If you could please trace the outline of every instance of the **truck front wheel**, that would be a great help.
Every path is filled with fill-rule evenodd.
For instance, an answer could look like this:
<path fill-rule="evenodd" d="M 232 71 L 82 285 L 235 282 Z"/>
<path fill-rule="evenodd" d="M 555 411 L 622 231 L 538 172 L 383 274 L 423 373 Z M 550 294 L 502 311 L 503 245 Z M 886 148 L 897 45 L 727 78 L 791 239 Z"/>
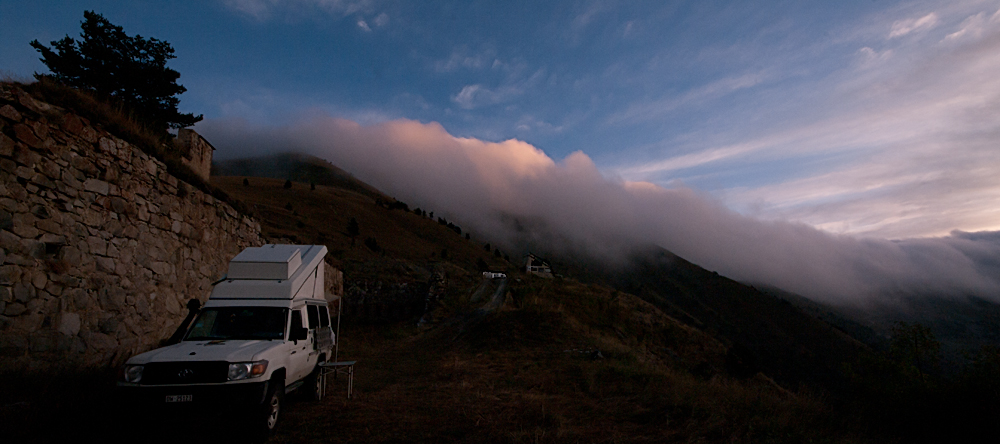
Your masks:
<path fill-rule="evenodd" d="M 254 417 L 253 429 L 257 431 L 257 438 L 261 441 L 265 441 L 274 434 L 284 407 L 284 385 L 282 379 L 270 380 L 268 393 L 263 404 L 259 406 L 258 412 Z"/>
<path fill-rule="evenodd" d="M 264 414 L 265 416 L 265 422 L 264 426 L 269 434 L 273 433 L 277 425 L 282 406 L 283 401 L 279 390 L 274 390 L 267 403 Z"/>

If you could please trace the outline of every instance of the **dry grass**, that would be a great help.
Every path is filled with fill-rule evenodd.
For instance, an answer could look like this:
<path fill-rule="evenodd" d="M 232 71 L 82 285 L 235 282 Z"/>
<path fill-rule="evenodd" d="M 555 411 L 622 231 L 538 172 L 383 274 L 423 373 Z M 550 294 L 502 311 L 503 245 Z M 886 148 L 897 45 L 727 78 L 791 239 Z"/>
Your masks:
<path fill-rule="evenodd" d="M 738 381 L 719 375 L 705 379 L 662 363 L 640 362 L 635 356 L 619 352 L 596 360 L 589 354 L 565 350 L 570 343 L 586 341 L 586 336 L 564 326 L 553 331 L 542 328 L 546 340 L 511 343 L 498 349 L 484 346 L 475 336 L 499 334 L 503 332 L 482 328 L 453 340 L 454 329 L 444 326 L 426 332 L 403 325 L 390 327 L 351 326 L 345 333 L 344 355 L 359 361 L 354 400 L 344 400 L 342 382 L 331 387 L 334 396 L 318 404 L 304 402 L 292 403 L 276 442 L 761 442 L 850 442 L 854 438 L 838 430 L 825 404 L 805 393 L 792 394 L 765 382 Z M 522 309 L 501 312 L 507 320 L 527 312 Z M 530 329 L 530 321 L 519 324 Z"/>

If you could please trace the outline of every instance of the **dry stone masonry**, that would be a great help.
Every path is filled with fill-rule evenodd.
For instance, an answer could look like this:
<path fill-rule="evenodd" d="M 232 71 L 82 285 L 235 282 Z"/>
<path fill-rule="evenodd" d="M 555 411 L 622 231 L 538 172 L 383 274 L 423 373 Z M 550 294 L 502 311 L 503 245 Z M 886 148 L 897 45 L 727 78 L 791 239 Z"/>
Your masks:
<path fill-rule="evenodd" d="M 114 365 L 134 353 L 152 348 L 171 335 L 186 313 L 185 302 L 192 298 L 206 299 L 213 282 L 225 274 L 229 260 L 245 247 L 262 245 L 259 223 L 167 173 L 165 164 L 71 112 L 38 101 L 14 85 L 0 85 L 0 371 L 33 371 Z"/>

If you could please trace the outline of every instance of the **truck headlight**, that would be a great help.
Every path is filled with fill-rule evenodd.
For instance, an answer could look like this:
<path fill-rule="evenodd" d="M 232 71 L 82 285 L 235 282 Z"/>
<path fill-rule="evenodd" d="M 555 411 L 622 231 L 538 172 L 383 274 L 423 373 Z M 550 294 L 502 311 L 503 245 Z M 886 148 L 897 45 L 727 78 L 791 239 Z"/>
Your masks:
<path fill-rule="evenodd" d="M 265 373 L 268 363 L 265 359 L 260 361 L 239 363 L 233 363 L 229 364 L 228 377 L 230 381 L 240 380 L 259 377 Z"/>
<path fill-rule="evenodd" d="M 123 381 L 130 383 L 138 383 L 141 381 L 144 367 L 141 365 L 125 365 L 123 372 Z"/>

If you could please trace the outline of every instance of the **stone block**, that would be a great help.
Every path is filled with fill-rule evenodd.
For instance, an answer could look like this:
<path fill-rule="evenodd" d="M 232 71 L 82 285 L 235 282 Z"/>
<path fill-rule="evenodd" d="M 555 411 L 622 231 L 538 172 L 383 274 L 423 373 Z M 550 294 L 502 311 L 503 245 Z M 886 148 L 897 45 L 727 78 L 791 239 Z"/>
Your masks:
<path fill-rule="evenodd" d="M 38 138 L 30 127 L 22 123 L 20 123 L 13 126 L 15 135 L 20 141 L 33 148 L 42 148 L 42 140 Z"/>
<path fill-rule="evenodd" d="M 30 168 L 34 168 L 36 164 L 40 162 L 42 158 L 41 155 L 22 144 L 17 144 L 12 155 L 14 161 L 19 164 Z"/>
<path fill-rule="evenodd" d="M 81 119 L 77 116 L 68 112 L 63 118 L 61 128 L 66 132 L 73 135 L 77 135 L 81 133 L 84 125 Z"/>
<path fill-rule="evenodd" d="M 100 332 L 91 332 L 83 338 L 88 347 L 89 348 L 101 351 L 110 351 L 115 349 L 118 345 L 118 341 L 113 337 Z"/>
<path fill-rule="evenodd" d="M 8 119 L 16 122 L 20 121 L 22 117 L 20 113 L 12 106 L 8 104 L 0 108 L 0 115 Z"/>
<path fill-rule="evenodd" d="M 0 156 L 10 156 L 13 154 L 16 142 L 12 139 L 1 133 L 0 134 Z"/>
<path fill-rule="evenodd" d="M 74 288 L 67 291 L 65 297 L 71 298 L 74 307 L 78 310 L 90 310 L 92 307 L 92 302 L 87 291 L 81 288 Z"/>
<path fill-rule="evenodd" d="M 18 166 L 13 160 L 5 158 L 0 158 L 0 170 L 4 171 L 8 173 L 15 173 Z"/>
<path fill-rule="evenodd" d="M 52 217 L 51 213 L 47 207 L 43 205 L 33 205 L 30 211 L 33 215 L 39 219 L 48 219 Z"/>
<path fill-rule="evenodd" d="M 50 278 L 51 280 L 60 284 L 67 287 L 75 288 L 80 286 L 82 281 L 78 278 L 71 276 L 67 274 L 53 274 Z"/>
<path fill-rule="evenodd" d="M 59 332 L 67 336 L 75 336 L 79 333 L 81 326 L 81 319 L 78 313 L 66 312 L 68 313 L 61 313 L 58 328 Z"/>
<path fill-rule="evenodd" d="M 63 167 L 56 162 L 49 159 L 43 159 L 43 161 L 36 167 L 48 178 L 52 180 L 60 180 L 63 171 Z"/>
<path fill-rule="evenodd" d="M 127 202 L 123 198 L 119 197 L 113 197 L 108 200 L 110 210 L 116 213 L 121 214 L 125 214 L 127 206 Z"/>
<path fill-rule="evenodd" d="M 54 108 L 50 105 L 36 100 L 28 93 L 22 90 L 18 90 L 14 93 L 17 95 L 18 101 L 21 105 L 39 114 L 46 114 Z"/>
<path fill-rule="evenodd" d="M 105 224 L 105 228 L 110 235 L 114 237 L 119 237 L 123 236 L 125 227 L 122 222 L 118 219 L 111 219 Z"/>
<path fill-rule="evenodd" d="M 12 264 L 16 266 L 25 267 L 36 265 L 30 257 L 26 257 L 18 254 L 8 254 L 5 258 L 5 264 Z M 33 240 L 28 242 L 34 242 Z"/>
<path fill-rule="evenodd" d="M 17 317 L 12 317 L 12 321 L 10 328 L 11 330 L 30 334 L 40 329 L 44 321 L 45 315 L 32 313 L 30 309 Z"/>
<path fill-rule="evenodd" d="M 99 170 L 89 158 L 81 156 L 74 156 L 70 158 L 70 163 L 74 169 L 79 171 L 84 174 L 84 177 L 95 177 L 99 174 Z"/>
<path fill-rule="evenodd" d="M 97 269 L 104 272 L 111 273 L 115 273 L 116 264 L 114 259 L 107 257 L 102 257 L 98 256 L 93 258 L 97 265 Z"/>
<path fill-rule="evenodd" d="M 79 191 L 83 189 L 83 183 L 76 177 L 81 174 L 74 174 L 74 172 L 79 173 L 79 170 L 63 170 L 60 175 L 60 179 L 66 186 L 68 188 Z"/>
<path fill-rule="evenodd" d="M 40 270 L 35 270 L 32 272 L 31 283 L 36 289 L 41 290 L 45 288 L 49 281 L 46 273 Z"/>
<path fill-rule="evenodd" d="M 166 262 L 162 262 L 158 261 L 159 262 L 153 262 L 150 267 L 155 274 L 163 276 L 171 274 L 173 268 L 170 264 Z"/>
<path fill-rule="evenodd" d="M 87 208 L 82 208 L 79 212 L 80 220 L 83 224 L 89 227 L 98 227 L 102 225 L 103 219 L 100 213 L 94 210 Z"/>
<path fill-rule="evenodd" d="M 24 239 L 22 242 L 23 250 L 27 252 L 29 257 L 33 259 L 40 260 L 46 259 L 47 249 L 45 244 L 36 240 L 28 239 Z M 25 257 L 26 262 L 20 265 L 33 265 L 35 264 Z"/>
<path fill-rule="evenodd" d="M 34 169 L 30 167 L 24 166 L 17 166 L 14 172 L 15 175 L 20 178 L 26 180 L 30 179 L 36 174 Z"/>
<path fill-rule="evenodd" d="M 61 296 L 64 289 L 64 287 L 52 279 L 55 275 L 49 275 L 49 281 L 44 290 L 48 293 L 52 295 L 57 297 Z M 68 303 L 68 301 L 62 300 L 64 303 Z"/>
<path fill-rule="evenodd" d="M 135 239 L 139 234 L 138 228 L 133 225 L 126 225 L 123 231 L 123 236 L 129 239 Z"/>
<path fill-rule="evenodd" d="M 46 119 L 44 117 L 38 121 L 31 123 L 31 127 L 34 132 L 40 139 L 44 140 L 50 138 L 49 131 L 49 127 Z"/>
<path fill-rule="evenodd" d="M 26 304 L 37 296 L 37 291 L 35 287 L 25 282 L 16 282 L 13 287 L 13 296 L 15 301 L 21 303 Z"/>
<path fill-rule="evenodd" d="M 80 137 L 84 140 L 90 143 L 94 143 L 98 140 L 99 136 L 98 132 L 89 126 L 85 126 L 81 132 Z"/>
<path fill-rule="evenodd" d="M 109 317 L 99 322 L 98 326 L 101 332 L 107 334 L 114 334 L 118 330 L 119 322 L 115 317 Z"/>
<path fill-rule="evenodd" d="M 124 306 L 126 294 L 123 289 L 113 286 L 106 286 L 98 290 L 98 297 L 101 308 L 107 311 L 117 312 Z"/>
<path fill-rule="evenodd" d="M 108 182 L 103 181 L 91 178 L 88 178 L 84 183 L 84 190 L 96 193 L 104 196 L 108 195 L 109 191 L 109 186 Z"/>
<path fill-rule="evenodd" d="M 102 152 L 107 153 L 113 153 L 117 151 L 116 145 L 114 141 L 105 137 L 103 137 L 99 140 L 98 147 Z"/>
<path fill-rule="evenodd" d="M 83 258 L 83 254 L 76 246 L 68 245 L 60 249 L 60 258 L 71 268 L 75 268 L 80 266 L 82 262 Z"/>
<path fill-rule="evenodd" d="M 58 338 L 49 332 L 34 333 L 29 339 L 29 350 L 34 354 L 39 354 L 53 352 L 56 350 L 58 343 Z"/>
<path fill-rule="evenodd" d="M 13 301 L 13 295 L 8 287 L 4 286 L 0 286 L 0 301 L 5 303 Z"/>
<path fill-rule="evenodd" d="M 39 240 L 43 242 L 50 243 L 66 244 L 66 240 L 63 235 L 67 230 L 55 220 L 49 219 L 36 221 L 35 227 L 45 232 L 41 236 Z"/>
<path fill-rule="evenodd" d="M 107 254 L 107 242 L 100 238 L 95 236 L 89 236 L 86 241 L 90 254 L 103 256 Z"/>
<path fill-rule="evenodd" d="M 3 314 L 6 316 L 12 317 L 19 316 L 27 311 L 27 307 L 23 304 L 18 302 L 8 303 Z"/>
<path fill-rule="evenodd" d="M 7 285 L 9 286 L 19 282 L 23 273 L 21 266 L 10 264 L 0 266 L 0 284 Z"/>
<path fill-rule="evenodd" d="M 48 190 L 52 190 L 57 189 L 56 183 L 51 181 L 47 176 L 41 173 L 34 173 L 30 179 L 31 183 L 40 187 Z"/>
<path fill-rule="evenodd" d="M 120 175 L 120 170 L 115 164 L 111 164 L 104 172 L 103 179 L 104 180 L 110 183 L 118 183 Z"/>
<path fill-rule="evenodd" d="M 143 319 L 148 320 L 151 318 L 151 313 L 149 304 L 145 295 L 140 294 L 136 298 L 134 306 L 136 311 Z"/>

